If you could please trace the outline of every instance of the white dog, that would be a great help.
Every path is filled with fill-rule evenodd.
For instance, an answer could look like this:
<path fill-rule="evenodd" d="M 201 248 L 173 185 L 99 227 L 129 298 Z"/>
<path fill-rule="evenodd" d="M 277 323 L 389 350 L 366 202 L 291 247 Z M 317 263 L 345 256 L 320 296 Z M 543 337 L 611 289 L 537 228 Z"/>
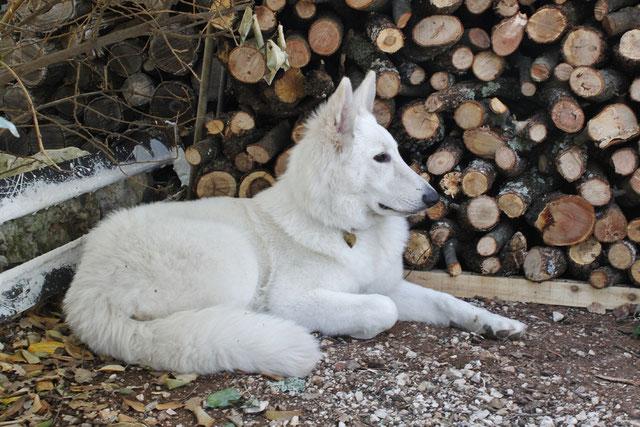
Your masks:
<path fill-rule="evenodd" d="M 506 337 L 520 337 L 527 328 L 523 323 L 496 315 L 455 298 L 403 280 L 402 253 L 408 234 L 406 216 L 426 208 L 437 200 L 437 193 L 402 161 L 393 138 L 372 116 L 376 76 L 371 71 L 354 94 L 348 79 L 343 79 L 333 96 L 307 121 L 305 137 L 292 151 L 287 171 L 277 184 L 251 199 L 211 198 L 188 202 L 159 203 L 121 211 L 109 217 L 89 234 L 78 270 L 65 299 L 66 318 L 74 333 L 95 351 L 126 361 L 171 371 L 207 373 L 234 369 L 291 376 L 307 376 L 322 355 L 310 331 L 368 339 L 392 327 L 398 320 L 417 321 L 439 326 L 456 326 L 469 331 Z"/>

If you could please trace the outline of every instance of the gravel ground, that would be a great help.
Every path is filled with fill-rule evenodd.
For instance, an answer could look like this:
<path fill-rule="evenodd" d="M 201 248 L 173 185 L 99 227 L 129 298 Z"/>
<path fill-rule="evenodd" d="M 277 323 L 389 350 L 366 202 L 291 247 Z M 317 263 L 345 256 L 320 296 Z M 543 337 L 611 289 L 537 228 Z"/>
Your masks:
<path fill-rule="evenodd" d="M 401 323 L 372 340 L 360 341 L 347 338 L 320 338 L 325 358 L 306 379 L 280 379 L 257 375 L 235 374 L 172 378 L 163 373 L 134 366 L 119 366 L 117 361 L 96 357 L 77 345 L 53 308 L 44 308 L 1 326 L 0 427 L 16 419 L 26 425 L 194 426 L 199 411 L 201 425 L 354 425 L 478 426 L 487 425 L 554 426 L 567 425 L 594 426 L 640 426 L 640 342 L 631 333 L 637 321 L 628 317 L 617 321 L 613 315 L 596 315 L 583 310 L 547 306 L 475 301 L 501 313 L 529 323 L 528 335 L 521 341 L 494 341 L 456 330 L 434 328 L 414 323 Z M 208 399 L 211 408 L 201 409 L 208 396 L 221 390 L 233 397 L 228 407 L 215 396 Z M 28 347 L 42 339 L 45 344 Z"/>

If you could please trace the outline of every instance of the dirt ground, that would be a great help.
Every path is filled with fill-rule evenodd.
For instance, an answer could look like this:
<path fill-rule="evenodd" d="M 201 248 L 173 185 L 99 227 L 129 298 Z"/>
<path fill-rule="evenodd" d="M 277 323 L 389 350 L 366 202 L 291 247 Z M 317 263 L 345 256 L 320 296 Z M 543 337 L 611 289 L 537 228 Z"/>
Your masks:
<path fill-rule="evenodd" d="M 401 323 L 373 340 L 359 341 L 347 338 L 320 338 L 325 358 L 306 379 L 279 379 L 265 376 L 227 373 L 200 377 L 171 376 L 136 366 L 123 366 L 111 359 L 97 357 L 76 344 L 54 306 L 40 308 L 0 327 L 0 425 L 65 426 L 69 425 L 168 426 L 196 426 L 196 412 L 202 425 L 285 425 L 352 426 L 375 425 L 465 426 L 488 425 L 549 426 L 571 425 L 592 426 L 640 426 L 640 341 L 631 334 L 638 321 L 630 317 L 617 321 L 612 314 L 598 315 L 583 310 L 547 306 L 475 301 L 497 312 L 529 323 L 528 333 L 522 341 L 494 341 L 460 331 L 434 328 L 414 323 Z M 553 311 L 565 318 L 554 322 Z"/>

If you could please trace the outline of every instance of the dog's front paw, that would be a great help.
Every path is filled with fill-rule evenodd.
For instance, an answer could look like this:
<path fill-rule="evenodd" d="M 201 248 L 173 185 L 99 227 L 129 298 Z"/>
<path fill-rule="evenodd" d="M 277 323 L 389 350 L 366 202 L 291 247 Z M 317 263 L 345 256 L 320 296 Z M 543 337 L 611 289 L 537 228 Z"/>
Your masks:
<path fill-rule="evenodd" d="M 504 339 L 520 339 L 525 333 L 528 326 L 517 320 L 511 319 L 494 314 L 483 326 L 481 333 L 483 335 L 491 338 Z"/>

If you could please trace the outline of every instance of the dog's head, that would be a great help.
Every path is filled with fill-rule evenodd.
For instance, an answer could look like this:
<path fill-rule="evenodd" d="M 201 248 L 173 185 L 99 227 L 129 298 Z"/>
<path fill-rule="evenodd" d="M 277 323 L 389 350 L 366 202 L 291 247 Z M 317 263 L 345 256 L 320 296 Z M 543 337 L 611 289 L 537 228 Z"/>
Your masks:
<path fill-rule="evenodd" d="M 399 153 L 396 141 L 386 129 L 378 124 L 373 114 L 373 109 L 376 90 L 375 73 L 370 71 L 354 93 L 348 78 L 343 78 L 334 94 L 305 123 L 305 136 L 292 153 L 285 177 L 292 185 L 300 187 L 299 196 L 304 197 L 303 203 L 328 221 L 344 228 L 360 228 L 369 224 L 377 216 L 408 216 L 434 204 L 439 199 L 436 191 L 404 162 Z M 345 225 L 348 217 L 350 224 Z"/>

